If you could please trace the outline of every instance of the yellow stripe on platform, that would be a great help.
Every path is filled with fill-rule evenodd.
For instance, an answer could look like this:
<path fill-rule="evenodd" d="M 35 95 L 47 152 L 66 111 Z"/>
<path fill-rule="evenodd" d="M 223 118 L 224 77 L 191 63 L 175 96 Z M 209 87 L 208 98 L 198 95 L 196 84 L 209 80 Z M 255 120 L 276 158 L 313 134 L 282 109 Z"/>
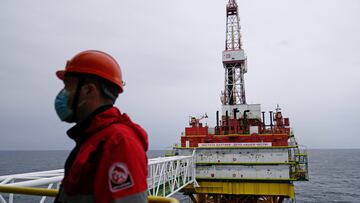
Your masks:
<path fill-rule="evenodd" d="M 203 177 L 197 176 L 196 179 L 205 180 L 203 179 L 212 180 L 218 180 L 237 181 L 284 181 L 288 182 L 289 181 L 295 181 L 298 179 L 292 178 L 246 178 L 234 177 L 236 178 L 228 177 Z"/>
<path fill-rule="evenodd" d="M 291 198 L 295 197 L 294 189 L 294 185 L 290 183 L 260 183 L 238 182 L 220 182 L 198 181 L 200 187 L 194 187 L 196 193 L 203 194 L 217 194 L 240 195 L 251 195 L 274 196 L 283 196 Z"/>
<path fill-rule="evenodd" d="M 196 165 L 294 165 L 297 163 L 295 162 L 196 162 Z"/>

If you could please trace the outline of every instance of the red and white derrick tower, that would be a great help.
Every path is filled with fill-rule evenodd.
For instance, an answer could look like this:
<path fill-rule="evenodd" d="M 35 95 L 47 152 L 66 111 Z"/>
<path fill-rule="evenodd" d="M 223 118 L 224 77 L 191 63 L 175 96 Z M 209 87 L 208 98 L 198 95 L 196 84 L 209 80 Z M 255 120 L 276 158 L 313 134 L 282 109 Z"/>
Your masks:
<path fill-rule="evenodd" d="M 240 28 L 238 12 L 238 6 L 235 0 L 229 0 L 226 9 L 226 32 L 225 49 L 222 55 L 223 66 L 225 70 L 225 86 L 224 91 L 221 98 L 223 105 L 233 105 L 246 104 L 245 88 L 244 79 L 244 75 L 247 71 L 246 62 L 246 57 L 243 49 L 242 48 Z"/>
<path fill-rule="evenodd" d="M 182 191 L 195 202 L 204 202 L 208 203 L 221 202 L 244 202 L 281 203 L 286 198 L 294 199 L 295 195 L 293 181 L 299 181 L 308 180 L 307 155 L 304 151 L 300 150 L 290 127 L 289 119 L 283 117 L 279 107 L 274 114 L 270 111 L 270 125 L 265 124 L 265 112 L 261 112 L 261 104 L 247 104 L 245 93 L 244 75 L 247 71 L 246 63 L 247 59 L 241 43 L 240 25 L 236 0 L 228 0 L 226 7 L 226 32 L 225 49 L 222 53 L 222 60 L 225 71 L 225 83 L 221 98 L 222 106 L 222 112 L 216 111 L 216 124 L 214 128 L 204 125 L 199 121 L 207 115 L 200 118 L 191 117 L 190 126 L 185 128 L 185 132 L 181 135 L 181 145 L 175 148 L 174 154 L 187 155 L 194 154 L 196 163 L 195 170 L 195 177 L 198 185 L 185 187 Z"/>

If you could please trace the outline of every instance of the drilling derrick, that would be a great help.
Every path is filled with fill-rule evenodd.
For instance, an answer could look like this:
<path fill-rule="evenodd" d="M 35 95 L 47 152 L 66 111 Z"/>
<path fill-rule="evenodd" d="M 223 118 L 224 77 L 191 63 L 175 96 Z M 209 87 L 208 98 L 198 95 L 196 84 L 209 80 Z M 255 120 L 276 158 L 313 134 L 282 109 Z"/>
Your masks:
<path fill-rule="evenodd" d="M 244 75 L 247 71 L 246 62 L 246 57 L 243 49 L 242 49 L 240 28 L 238 12 L 238 6 L 235 0 L 229 0 L 226 9 L 226 32 L 225 49 L 222 54 L 223 66 L 225 70 L 225 86 L 224 91 L 222 94 L 222 104 L 227 105 L 246 104 L 245 90 L 244 83 Z"/>
<path fill-rule="evenodd" d="M 245 94 L 244 75 L 247 71 L 246 63 L 247 59 L 241 43 L 240 25 L 238 11 L 238 6 L 235 0 L 228 0 L 226 7 L 226 32 L 225 49 L 222 53 L 222 60 L 225 71 L 225 85 L 221 96 L 222 110 L 216 112 L 216 127 L 210 127 L 201 123 L 201 119 L 207 117 L 206 115 L 200 118 L 192 117 L 188 126 L 182 134 L 181 143 L 174 148 L 174 154 L 194 156 L 195 164 L 195 174 L 196 182 L 183 188 L 182 192 L 190 197 L 194 203 L 215 203 L 219 202 L 256 203 L 282 203 L 286 199 L 295 200 L 294 181 L 308 181 L 308 162 L 306 150 L 299 146 L 291 129 L 289 118 L 284 117 L 279 106 L 273 111 L 269 111 L 269 124 L 265 120 L 266 111 L 261 111 L 261 104 L 247 104 Z"/>

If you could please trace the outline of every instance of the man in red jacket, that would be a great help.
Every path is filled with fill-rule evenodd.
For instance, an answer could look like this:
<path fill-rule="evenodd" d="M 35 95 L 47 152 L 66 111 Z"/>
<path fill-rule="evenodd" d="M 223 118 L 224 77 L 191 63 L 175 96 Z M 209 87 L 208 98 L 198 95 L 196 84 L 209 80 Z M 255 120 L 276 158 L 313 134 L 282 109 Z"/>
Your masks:
<path fill-rule="evenodd" d="M 75 141 L 76 145 L 70 154 L 65 164 L 65 175 L 60 188 L 59 194 L 55 200 L 56 203 L 87 202 L 141 203 L 147 201 L 147 159 L 146 152 L 148 148 L 148 141 L 146 132 L 138 125 L 132 122 L 128 116 L 122 113 L 113 105 L 119 93 L 123 92 L 123 83 L 120 67 L 114 58 L 101 51 L 91 50 L 80 52 L 67 62 L 65 69 L 56 72 L 57 77 L 63 81 L 65 86 L 55 98 L 55 108 L 60 120 L 77 124 L 67 131 L 68 136 Z"/>

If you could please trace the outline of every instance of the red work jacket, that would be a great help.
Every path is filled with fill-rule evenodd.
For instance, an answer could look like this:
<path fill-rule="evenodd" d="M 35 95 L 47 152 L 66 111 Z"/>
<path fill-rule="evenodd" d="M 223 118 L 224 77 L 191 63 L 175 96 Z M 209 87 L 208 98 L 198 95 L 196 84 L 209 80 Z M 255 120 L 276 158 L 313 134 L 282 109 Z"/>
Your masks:
<path fill-rule="evenodd" d="M 65 165 L 65 174 L 59 194 L 54 202 L 99 202 L 103 203 L 114 202 L 147 202 L 147 159 L 146 152 L 148 148 L 148 141 L 146 132 L 138 125 L 132 122 L 126 114 L 121 114 L 117 107 L 108 106 L 99 108 L 85 122 L 76 125 L 68 131 L 69 137 L 75 140 L 76 146 L 70 154 Z"/>

